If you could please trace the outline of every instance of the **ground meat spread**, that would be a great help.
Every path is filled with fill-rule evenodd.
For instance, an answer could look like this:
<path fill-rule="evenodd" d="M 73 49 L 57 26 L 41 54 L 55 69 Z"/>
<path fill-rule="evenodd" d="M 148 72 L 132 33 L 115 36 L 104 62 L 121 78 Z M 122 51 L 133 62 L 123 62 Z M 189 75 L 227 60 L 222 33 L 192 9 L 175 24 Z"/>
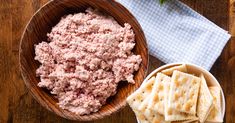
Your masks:
<path fill-rule="evenodd" d="M 116 93 L 118 82 L 123 81 L 127 81 L 130 83 L 134 83 L 133 75 L 134 71 L 137 71 L 142 60 L 140 55 L 134 55 L 132 51 L 135 45 L 135 36 L 131 27 L 128 23 L 124 24 L 124 27 L 120 26 L 112 17 L 102 14 L 96 10 L 88 9 L 84 13 L 80 13 L 63 17 L 59 23 L 54 27 L 48 35 L 48 41 L 44 41 L 35 46 L 35 60 L 39 61 L 42 65 L 36 70 L 36 75 L 40 77 L 39 87 L 43 87 L 49 89 L 51 93 L 58 99 L 60 107 L 80 115 L 83 115 L 98 111 L 108 98 Z"/>

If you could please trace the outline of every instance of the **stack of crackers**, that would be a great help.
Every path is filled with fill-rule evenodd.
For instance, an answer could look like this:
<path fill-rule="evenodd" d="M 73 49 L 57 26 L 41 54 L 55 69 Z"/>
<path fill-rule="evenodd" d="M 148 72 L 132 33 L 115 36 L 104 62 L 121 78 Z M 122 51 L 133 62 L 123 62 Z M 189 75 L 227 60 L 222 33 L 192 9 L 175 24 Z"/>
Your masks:
<path fill-rule="evenodd" d="M 138 120 L 142 123 L 166 123 L 171 122 L 180 123 L 201 122 L 199 123 L 208 122 L 223 122 L 221 104 L 221 88 L 214 86 L 208 87 L 205 79 L 203 75 L 197 76 L 187 73 L 187 65 L 179 65 L 181 66 L 176 66 L 160 71 L 156 76 L 152 76 L 149 80 L 142 84 L 141 87 L 127 98 L 128 103 L 135 113 Z"/>

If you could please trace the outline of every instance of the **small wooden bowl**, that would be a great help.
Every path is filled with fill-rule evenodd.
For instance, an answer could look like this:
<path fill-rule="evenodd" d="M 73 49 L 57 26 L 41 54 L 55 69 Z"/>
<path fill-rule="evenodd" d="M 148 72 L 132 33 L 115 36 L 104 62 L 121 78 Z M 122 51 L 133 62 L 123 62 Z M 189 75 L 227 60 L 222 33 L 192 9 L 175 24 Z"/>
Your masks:
<path fill-rule="evenodd" d="M 36 12 L 28 23 L 26 28 L 22 36 L 19 52 L 20 60 L 20 67 L 23 79 L 26 85 L 32 94 L 35 99 L 43 106 L 49 110 L 65 118 L 73 120 L 85 121 L 89 121 L 93 120 L 100 119 L 113 113 L 118 111 L 126 105 L 126 97 L 127 97 L 140 86 L 145 76 L 147 71 L 148 61 L 148 51 L 145 37 L 143 32 L 139 24 L 132 14 L 124 7 L 119 3 L 112 0 L 52 0 L 45 5 Z M 136 84 L 127 84 L 127 82 L 121 82 L 118 87 L 116 95 L 108 99 L 106 104 L 97 112 L 86 115 L 81 116 L 62 109 L 57 105 L 58 100 L 51 95 L 46 89 L 40 88 L 37 85 L 40 80 L 36 76 L 35 72 L 40 64 L 36 61 L 34 59 L 35 56 L 34 45 L 46 40 L 47 40 L 46 34 L 50 32 L 52 27 L 58 23 L 62 16 L 69 14 L 74 13 L 84 12 L 87 7 L 91 7 L 97 9 L 115 18 L 120 25 L 124 25 L 124 23 L 129 23 L 134 31 L 136 35 L 136 45 L 133 51 L 137 54 L 141 55 L 143 61 L 142 62 L 139 70 L 135 74 L 134 80 L 136 81 Z"/>
<path fill-rule="evenodd" d="M 167 64 L 160 67 L 155 70 L 148 75 L 143 82 L 144 83 L 148 81 L 152 76 L 156 76 L 157 74 L 157 73 L 161 72 L 161 71 L 172 67 L 177 66 L 184 64 L 186 65 L 188 73 L 193 74 L 197 76 L 200 76 L 201 72 L 203 74 L 206 80 L 208 86 L 215 86 L 220 88 L 221 92 L 221 106 L 222 118 L 224 118 L 225 112 L 225 108 L 226 110 L 225 106 L 226 102 L 225 104 L 225 99 L 223 91 L 219 83 L 213 75 L 208 71 L 203 68 L 193 64 L 181 63 L 170 63 L 172 64 Z M 138 123 L 140 123 L 140 120 L 139 122 L 137 118 Z"/>

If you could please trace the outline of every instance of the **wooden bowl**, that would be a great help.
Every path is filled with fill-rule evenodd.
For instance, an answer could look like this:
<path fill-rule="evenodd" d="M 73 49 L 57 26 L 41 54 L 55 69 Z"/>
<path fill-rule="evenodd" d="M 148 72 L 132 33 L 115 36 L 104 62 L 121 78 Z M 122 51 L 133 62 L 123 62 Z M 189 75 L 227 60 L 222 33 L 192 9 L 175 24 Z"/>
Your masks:
<path fill-rule="evenodd" d="M 216 79 L 210 72 L 199 66 L 193 64 L 183 63 L 174 63 L 170 64 L 167 64 L 160 67 L 155 70 L 148 75 L 143 82 L 144 83 L 148 81 L 152 76 L 156 76 L 158 72 L 162 72 L 161 71 L 172 67 L 177 66 L 184 64 L 186 65 L 188 73 L 193 74 L 197 76 L 200 76 L 201 72 L 203 74 L 206 80 L 208 86 L 216 86 L 220 88 L 221 92 L 221 106 L 222 118 L 224 118 L 225 112 L 225 99 L 223 91 L 219 83 Z M 137 118 L 138 123 L 140 123 L 140 120 L 139 122 Z"/>
<path fill-rule="evenodd" d="M 148 51 L 145 37 L 143 32 L 139 24 L 132 14 L 124 7 L 119 3 L 112 0 L 52 0 L 46 4 L 35 13 L 28 23 L 22 36 L 19 52 L 20 60 L 20 67 L 23 79 L 26 85 L 35 99 L 43 106 L 49 110 L 65 118 L 73 120 L 86 121 L 100 119 L 113 113 L 118 111 L 126 105 L 126 97 L 138 88 L 142 82 L 145 76 L 147 71 L 148 61 Z M 136 84 L 129 84 L 126 82 L 121 82 L 118 87 L 116 95 L 108 99 L 106 104 L 97 112 L 86 115 L 81 116 L 62 109 L 57 105 L 58 101 L 55 97 L 49 93 L 46 89 L 40 88 L 37 85 L 40 80 L 36 76 L 35 72 L 40 64 L 36 61 L 34 59 L 35 56 L 34 45 L 39 43 L 44 40 L 48 40 L 46 34 L 50 32 L 52 27 L 58 23 L 62 16 L 69 14 L 74 13 L 84 12 L 87 7 L 95 8 L 115 18 L 118 23 L 123 26 L 125 23 L 129 23 L 132 27 L 136 36 L 136 45 L 132 52 L 141 55 L 143 61 L 142 62 L 139 70 L 135 74 L 134 79 L 136 82 Z"/>

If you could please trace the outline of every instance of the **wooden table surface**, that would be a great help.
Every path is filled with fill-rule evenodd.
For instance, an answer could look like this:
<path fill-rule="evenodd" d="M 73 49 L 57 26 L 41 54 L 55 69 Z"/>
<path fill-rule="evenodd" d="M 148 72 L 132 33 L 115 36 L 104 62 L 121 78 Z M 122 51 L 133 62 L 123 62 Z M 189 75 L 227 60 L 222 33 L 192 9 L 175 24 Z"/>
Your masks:
<path fill-rule="evenodd" d="M 75 122 L 60 117 L 50 112 L 38 104 L 29 93 L 23 81 L 19 70 L 18 57 L 18 49 L 21 35 L 26 24 L 35 11 L 36 11 L 49 0 L 0 0 L 0 123 L 8 122 L 9 123 L 39 123 L 37 122 L 48 123 L 53 122 L 60 123 Z M 234 28 L 235 16 L 235 4 L 234 0 L 181 0 L 185 3 L 224 29 L 229 31 L 233 35 L 230 41 L 228 42 L 221 55 L 216 62 L 211 70 L 212 74 L 218 79 L 223 89 L 226 99 L 226 115 L 224 121 L 228 123 L 235 123 L 235 49 L 235 26 Z M 135 123 L 136 121 L 134 115 L 128 106 L 121 111 L 115 114 L 102 120 L 90 122 L 91 123 Z M 149 72 L 164 64 L 155 58 L 151 57 L 150 62 Z"/>

